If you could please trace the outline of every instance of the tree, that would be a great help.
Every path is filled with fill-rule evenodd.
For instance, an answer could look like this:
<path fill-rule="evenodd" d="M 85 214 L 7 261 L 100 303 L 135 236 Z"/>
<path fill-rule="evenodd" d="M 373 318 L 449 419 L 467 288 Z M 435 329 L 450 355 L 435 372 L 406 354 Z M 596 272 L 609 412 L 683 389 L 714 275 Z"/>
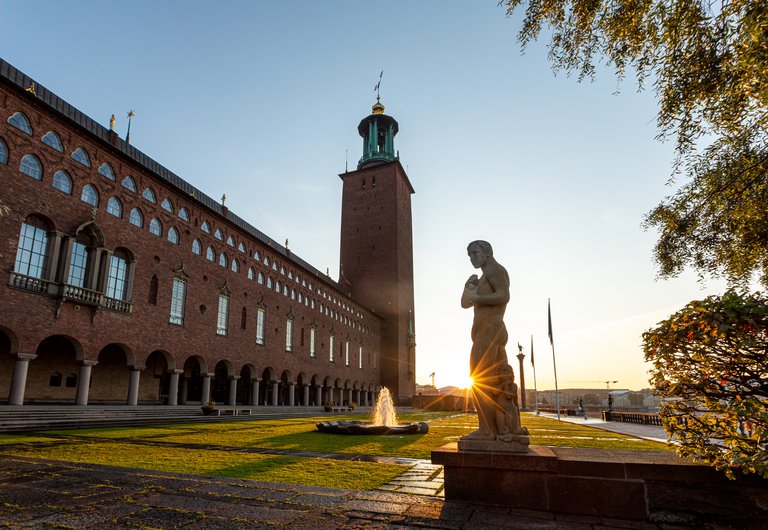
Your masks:
<path fill-rule="evenodd" d="M 669 399 L 662 403 L 660 412 L 665 430 L 681 444 L 675 448 L 678 454 L 702 461 L 724 471 L 732 478 L 736 470 L 768 477 L 768 298 L 762 295 L 742 295 L 730 290 L 721 297 L 713 296 L 701 301 L 694 301 L 643 335 L 645 359 L 652 364 L 651 381 L 660 397 Z"/>
<path fill-rule="evenodd" d="M 768 209 L 764 208 L 768 193 L 768 3 L 752 0 L 504 0 L 508 16 L 525 4 L 525 16 L 519 38 L 523 46 L 538 38 L 545 27 L 551 34 L 549 56 L 554 68 L 577 74 L 580 81 L 595 76 L 595 65 L 600 59 L 613 66 L 620 80 L 630 68 L 636 73 L 640 89 L 650 83 L 660 103 L 657 118 L 661 138 L 674 137 L 677 151 L 673 180 L 682 172 L 687 182 L 648 214 L 645 227 L 661 230 L 655 253 L 661 277 L 673 277 L 687 266 L 693 266 L 703 275 L 725 276 L 732 285 L 746 285 L 755 273 L 768 287 Z"/>

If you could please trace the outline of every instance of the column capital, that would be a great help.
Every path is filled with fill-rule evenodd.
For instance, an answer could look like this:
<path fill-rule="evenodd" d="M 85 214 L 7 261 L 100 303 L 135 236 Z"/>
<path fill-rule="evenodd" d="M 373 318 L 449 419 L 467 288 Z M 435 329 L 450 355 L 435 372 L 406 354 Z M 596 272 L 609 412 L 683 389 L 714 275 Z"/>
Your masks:
<path fill-rule="evenodd" d="M 81 361 L 81 365 L 83 366 L 92 367 L 97 365 L 99 361 L 95 360 L 90 360 L 86 359 Z"/>
<path fill-rule="evenodd" d="M 241 376 L 237 375 L 230 376 L 229 380 L 234 380 L 236 381 L 241 379 Z"/>
<path fill-rule="evenodd" d="M 169 374 L 174 375 L 180 375 L 184 373 L 184 370 L 182 369 L 169 369 L 168 372 Z"/>
<path fill-rule="evenodd" d="M 146 369 L 146 366 L 134 365 L 136 366 L 130 366 L 129 368 L 133 371 L 142 371 Z"/>
<path fill-rule="evenodd" d="M 27 353 L 22 353 L 20 352 L 16 354 L 16 359 L 22 361 L 30 361 L 36 359 L 38 355 L 37 354 Z"/>
<path fill-rule="evenodd" d="M 203 372 L 202 377 L 207 378 L 213 378 L 215 377 L 215 373 L 204 373 Z"/>

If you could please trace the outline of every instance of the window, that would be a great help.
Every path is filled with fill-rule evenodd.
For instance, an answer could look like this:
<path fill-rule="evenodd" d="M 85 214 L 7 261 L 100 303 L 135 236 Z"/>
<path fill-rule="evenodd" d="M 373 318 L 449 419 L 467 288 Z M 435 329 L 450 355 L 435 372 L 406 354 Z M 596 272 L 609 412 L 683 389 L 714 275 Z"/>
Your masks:
<path fill-rule="evenodd" d="M 148 295 L 148 303 L 151 305 L 157 305 L 157 298 L 158 294 L 159 282 L 157 275 L 153 273 L 152 279 L 151 277 Z"/>
<path fill-rule="evenodd" d="M 266 287 L 270 289 L 274 288 L 273 287 L 273 281 L 271 277 L 267 277 Z"/>
<path fill-rule="evenodd" d="M 190 218 L 189 217 L 188 211 L 184 208 L 183 207 L 179 210 L 178 217 L 185 221 L 189 222 Z"/>
<path fill-rule="evenodd" d="M 76 388 L 77 386 L 77 382 L 78 378 L 76 374 L 72 373 L 70 373 L 67 377 L 65 381 L 65 387 L 70 388 Z"/>
<path fill-rule="evenodd" d="M 176 228 L 175 227 L 171 227 L 168 231 L 167 236 L 168 241 L 172 243 L 173 244 L 178 245 L 179 243 L 179 234 Z"/>
<path fill-rule="evenodd" d="M 249 267 L 247 273 L 247 278 L 250 280 L 254 280 L 255 274 L 253 267 Z"/>
<path fill-rule="evenodd" d="M 261 252 L 257 250 L 257 251 L 254 252 L 253 257 L 257 262 L 261 262 Z"/>
<path fill-rule="evenodd" d="M 122 216 L 122 205 L 118 198 L 114 197 L 110 197 L 108 200 L 106 209 L 108 213 L 118 218 Z"/>
<path fill-rule="evenodd" d="M 242 330 L 246 330 L 247 324 L 247 308 L 244 306 L 241 311 L 241 328 Z"/>
<path fill-rule="evenodd" d="M 184 312 L 186 292 L 186 283 L 183 279 L 176 277 L 173 281 L 171 301 L 170 316 L 169 322 L 172 324 L 183 325 L 184 321 Z"/>
<path fill-rule="evenodd" d="M 263 259 L 263 264 L 267 266 L 268 268 L 270 265 L 270 259 L 266 254 Z"/>
<path fill-rule="evenodd" d="M 175 213 L 171 202 L 168 198 L 166 198 L 161 202 L 161 207 L 165 210 L 171 213 Z"/>
<path fill-rule="evenodd" d="M 217 327 L 216 331 L 217 335 L 227 336 L 228 320 L 228 314 L 229 296 L 220 293 L 219 297 L 219 301 L 217 321 Z"/>
<path fill-rule="evenodd" d="M 160 222 L 157 218 L 152 218 L 150 222 L 149 223 L 149 232 L 154 235 L 159 236 L 163 235 L 162 234 L 162 226 Z"/>
<path fill-rule="evenodd" d="M 257 277 L 257 281 L 260 285 L 264 285 L 264 276 L 262 272 L 259 272 Z"/>
<path fill-rule="evenodd" d="M 237 247 L 239 252 L 244 253 L 246 253 L 246 249 L 244 244 L 241 242 L 240 242 Z"/>
<path fill-rule="evenodd" d="M 125 301 L 129 298 L 127 297 L 128 279 L 128 255 L 117 249 L 114 254 L 110 257 L 110 262 L 107 279 L 107 284 L 106 295 L 111 298 Z"/>
<path fill-rule="evenodd" d="M 362 365 L 363 353 L 362 346 L 359 346 L 358 355 L 358 368 L 361 369 L 362 369 L 363 366 Z"/>
<path fill-rule="evenodd" d="M 42 180 L 42 166 L 39 160 L 35 155 L 27 154 L 22 159 L 20 165 L 20 172 L 29 175 L 29 176 L 38 180 Z"/>
<path fill-rule="evenodd" d="M 278 264 L 277 262 L 273 262 L 272 264 L 272 268 L 274 271 L 278 271 Z"/>
<path fill-rule="evenodd" d="M 62 142 L 58 134 L 53 131 L 48 131 L 42 138 L 42 142 L 52 148 L 60 152 L 64 151 Z"/>
<path fill-rule="evenodd" d="M 196 239 L 194 239 L 192 245 L 192 252 L 197 255 L 202 255 L 202 246 L 200 240 Z"/>
<path fill-rule="evenodd" d="M 313 326 L 310 330 L 309 345 L 309 349 L 310 357 L 316 358 L 316 330 Z"/>
<path fill-rule="evenodd" d="M 214 236 L 216 239 L 223 240 L 223 235 L 220 229 L 216 229 L 215 233 L 214 231 Z"/>
<path fill-rule="evenodd" d="M 219 257 L 219 262 L 218 260 L 219 265 L 225 268 L 226 268 L 228 263 L 228 259 L 225 253 L 221 253 Z"/>
<path fill-rule="evenodd" d="M 21 226 L 19 241 L 14 268 L 14 272 L 19 274 L 36 278 L 44 278 L 46 273 L 46 262 L 48 250 L 48 230 L 44 223 L 40 220 L 34 217 L 29 217 Z"/>
<path fill-rule="evenodd" d="M 281 275 L 285 275 L 286 274 L 286 270 L 284 266 L 281 266 L 280 269 L 280 273 Z"/>
<path fill-rule="evenodd" d="M 333 334 L 331 334 L 329 340 L 329 362 L 334 362 L 334 340 L 335 338 Z"/>
<path fill-rule="evenodd" d="M 135 193 L 137 192 L 137 188 L 135 183 L 131 176 L 126 176 L 122 181 L 121 186 Z"/>
<path fill-rule="evenodd" d="M 284 285 L 282 290 L 282 294 L 285 296 L 288 296 L 289 294 L 289 289 L 287 285 Z"/>
<path fill-rule="evenodd" d="M 240 270 L 240 268 L 239 263 L 237 259 L 233 258 L 231 262 L 231 266 L 230 268 L 232 272 L 238 273 Z"/>
<path fill-rule="evenodd" d="M 234 239 L 231 235 L 229 236 L 228 236 L 226 241 L 227 245 L 234 247 L 235 245 Z"/>
<path fill-rule="evenodd" d="M 111 166 L 107 163 L 103 163 L 98 169 L 98 173 L 99 173 L 110 180 L 115 181 L 116 179 L 115 175 Z"/>
<path fill-rule="evenodd" d="M 60 387 L 62 383 L 62 374 L 58 372 L 55 372 L 50 376 L 49 381 L 49 386 L 52 387 Z"/>
<path fill-rule="evenodd" d="M 293 320 L 288 319 L 286 323 L 286 334 L 285 351 L 289 352 L 293 351 Z"/>
<path fill-rule="evenodd" d="M 78 148 L 71 154 L 71 158 L 78 162 L 87 167 L 91 167 L 90 160 L 86 151 L 82 148 Z"/>
<path fill-rule="evenodd" d="M 204 232 L 210 234 L 211 230 L 210 231 L 210 227 L 207 221 L 203 222 L 200 228 L 202 232 Z"/>
<path fill-rule="evenodd" d="M 130 213 L 129 222 L 133 225 L 142 228 L 143 226 L 143 216 L 141 212 L 138 208 L 133 208 Z"/>
<path fill-rule="evenodd" d="M 350 364 L 349 351 L 349 340 L 345 341 L 345 366 L 349 366 Z"/>
<path fill-rule="evenodd" d="M 210 261 L 214 261 L 215 259 L 215 252 L 213 248 L 212 247 L 208 247 L 206 251 L 206 259 Z"/>
<path fill-rule="evenodd" d="M 99 196 L 97 191 L 94 186 L 87 184 L 82 188 L 81 200 L 97 208 L 99 200 Z"/>
<path fill-rule="evenodd" d="M 257 313 L 256 338 L 256 343 L 260 345 L 264 345 L 264 336 L 265 326 L 266 310 L 262 308 L 258 308 Z"/>
<path fill-rule="evenodd" d="M 7 146 L 4 141 L 3 142 L 0 138 L 0 164 L 7 164 L 8 158 L 8 150 Z"/>
<path fill-rule="evenodd" d="M 154 191 L 149 187 L 147 187 L 142 193 L 142 197 L 146 200 L 152 203 L 156 203 L 156 200 Z"/>
<path fill-rule="evenodd" d="M 282 291 L 282 285 L 280 281 L 277 281 L 275 284 L 275 291 L 279 293 Z"/>
<path fill-rule="evenodd" d="M 85 244 L 73 240 L 70 258 L 69 270 L 67 280 L 67 284 L 73 285 L 81 288 L 85 286 L 88 261 L 89 251 Z"/>
<path fill-rule="evenodd" d="M 25 114 L 21 112 L 15 112 L 7 121 L 8 123 L 20 130 L 28 134 L 32 135 L 32 129 L 29 120 Z"/>
<path fill-rule="evenodd" d="M 72 188 L 72 181 L 68 173 L 64 170 L 60 170 L 55 173 L 53 177 L 52 186 L 56 189 L 68 194 L 71 194 Z"/>

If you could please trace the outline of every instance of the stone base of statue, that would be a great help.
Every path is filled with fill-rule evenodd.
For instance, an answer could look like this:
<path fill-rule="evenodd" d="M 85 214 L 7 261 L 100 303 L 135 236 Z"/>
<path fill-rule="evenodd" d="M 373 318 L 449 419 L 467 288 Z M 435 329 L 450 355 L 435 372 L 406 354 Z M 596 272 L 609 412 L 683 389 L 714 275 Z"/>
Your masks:
<path fill-rule="evenodd" d="M 524 453 L 529 451 L 530 440 L 529 436 L 521 434 L 517 435 L 512 434 L 498 435 L 495 439 L 488 436 L 478 436 L 475 432 L 458 440 L 458 450 L 461 452 L 478 452 L 509 453 Z"/>

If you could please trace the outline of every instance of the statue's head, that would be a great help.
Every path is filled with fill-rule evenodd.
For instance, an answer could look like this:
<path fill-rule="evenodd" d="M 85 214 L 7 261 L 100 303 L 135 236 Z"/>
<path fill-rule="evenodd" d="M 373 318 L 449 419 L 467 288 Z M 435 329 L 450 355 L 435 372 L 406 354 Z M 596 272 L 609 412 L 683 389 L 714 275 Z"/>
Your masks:
<path fill-rule="evenodd" d="M 475 268 L 480 268 L 485 265 L 489 258 L 493 258 L 493 251 L 492 246 L 487 241 L 477 240 L 472 242 L 468 245 L 467 250 L 469 256 L 472 264 Z"/>

